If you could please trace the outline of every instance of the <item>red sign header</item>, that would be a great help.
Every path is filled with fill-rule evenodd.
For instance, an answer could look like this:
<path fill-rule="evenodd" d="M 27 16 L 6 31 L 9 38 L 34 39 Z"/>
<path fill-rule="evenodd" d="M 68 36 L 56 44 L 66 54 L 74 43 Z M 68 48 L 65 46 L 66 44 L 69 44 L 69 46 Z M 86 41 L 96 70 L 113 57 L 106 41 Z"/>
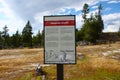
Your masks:
<path fill-rule="evenodd" d="M 75 21 L 73 20 L 58 20 L 56 21 L 44 21 L 44 26 L 74 26 L 75 25 Z"/>

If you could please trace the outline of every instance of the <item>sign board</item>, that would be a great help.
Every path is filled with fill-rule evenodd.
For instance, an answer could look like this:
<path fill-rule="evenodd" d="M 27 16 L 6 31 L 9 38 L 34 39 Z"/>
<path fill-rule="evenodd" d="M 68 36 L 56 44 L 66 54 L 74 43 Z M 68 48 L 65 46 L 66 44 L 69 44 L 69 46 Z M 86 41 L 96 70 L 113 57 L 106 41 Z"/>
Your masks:
<path fill-rule="evenodd" d="M 44 16 L 44 63 L 47 64 L 75 64 L 76 62 L 76 55 L 75 40 L 75 16 L 73 15 L 61 15 L 57 16 Z"/>

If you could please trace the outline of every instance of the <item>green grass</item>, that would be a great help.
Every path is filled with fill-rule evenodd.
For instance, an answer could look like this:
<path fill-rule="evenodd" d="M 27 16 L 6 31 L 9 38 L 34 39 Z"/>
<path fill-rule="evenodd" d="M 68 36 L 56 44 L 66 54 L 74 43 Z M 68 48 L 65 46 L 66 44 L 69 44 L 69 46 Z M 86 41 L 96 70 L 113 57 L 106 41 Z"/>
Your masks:
<path fill-rule="evenodd" d="M 23 74 L 23 75 L 18 78 L 14 79 L 17 80 L 42 80 L 42 76 L 35 76 L 35 71 L 29 71 L 31 72 L 27 72 Z M 43 69 L 47 74 L 47 79 L 44 80 L 56 80 L 56 66 L 51 66 L 49 67 L 44 67 Z M 34 74 L 34 75 L 33 76 L 33 74 Z"/>
<path fill-rule="evenodd" d="M 92 70 L 86 70 L 88 69 L 84 70 L 86 69 L 82 70 L 79 69 L 79 71 L 75 71 L 74 73 L 74 70 L 69 70 L 69 73 L 65 72 L 67 71 L 65 69 L 64 75 L 69 75 L 66 79 L 66 76 L 64 76 L 64 80 L 120 80 L 120 72 L 112 72 L 105 70 L 107 69 L 101 68 L 99 68 L 95 70 L 90 69 Z M 36 77 L 32 75 L 32 72 L 27 72 L 29 73 L 25 73 L 25 75 L 24 75 L 18 79 L 16 80 L 31 80 Z M 55 69 L 51 69 L 51 72 L 49 69 L 48 71 L 46 70 L 48 74 L 47 77 L 49 78 L 46 80 L 56 80 L 56 75 L 55 77 L 56 74 L 54 72 Z M 42 80 L 42 77 L 41 76 L 37 76 L 36 79 L 37 80 Z M 70 67 L 73 68 L 73 66 Z"/>
<path fill-rule="evenodd" d="M 33 79 L 38 80 L 42 80 L 42 78 L 43 77 L 39 76 L 36 77 L 32 75 L 32 72 L 27 72 L 29 73 L 26 73 L 21 77 L 14 80 L 33 80 Z M 35 79 L 35 78 L 36 78 L 37 79 Z"/>

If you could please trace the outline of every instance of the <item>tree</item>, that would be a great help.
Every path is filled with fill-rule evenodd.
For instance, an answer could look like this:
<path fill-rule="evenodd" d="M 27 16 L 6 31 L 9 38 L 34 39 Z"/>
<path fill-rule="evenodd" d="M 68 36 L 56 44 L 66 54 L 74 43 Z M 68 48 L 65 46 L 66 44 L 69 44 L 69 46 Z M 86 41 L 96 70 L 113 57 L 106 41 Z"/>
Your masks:
<path fill-rule="evenodd" d="M 42 31 L 42 36 L 41 43 L 42 47 L 44 44 L 44 28 Z"/>
<path fill-rule="evenodd" d="M 76 33 L 76 41 L 82 41 L 84 36 L 84 28 L 81 28 L 81 30 L 78 30 Z"/>
<path fill-rule="evenodd" d="M 84 18 L 84 22 L 88 19 L 86 18 L 88 13 L 89 13 L 89 5 L 85 3 L 83 7 L 82 14 L 83 20 Z"/>
<path fill-rule="evenodd" d="M 87 8 L 90 7 L 86 4 L 84 4 L 83 9 L 83 15 L 84 23 L 79 33 L 80 34 L 82 35 L 81 39 L 92 43 L 95 43 L 97 39 L 98 39 L 100 34 L 101 34 L 104 27 L 103 21 L 101 15 L 102 6 L 101 3 L 98 7 L 98 13 L 94 15 L 92 13 L 90 17 L 91 18 L 86 18 L 86 14 L 89 13 L 89 9 Z"/>
<path fill-rule="evenodd" d="M 120 38 L 120 28 L 119 26 L 118 35 Z"/>
<path fill-rule="evenodd" d="M 101 15 L 102 5 L 101 3 L 98 7 L 98 15 Z"/>
<path fill-rule="evenodd" d="M 2 49 L 3 44 L 3 40 L 2 33 L 0 30 L 0 49 Z"/>
<path fill-rule="evenodd" d="M 39 46 L 43 45 L 42 44 L 42 33 L 41 35 L 40 31 L 38 31 L 37 38 Z"/>
<path fill-rule="evenodd" d="M 21 34 L 20 36 L 19 31 L 15 31 L 17 32 L 11 36 L 11 43 L 14 48 L 16 48 L 20 46 L 21 40 Z"/>
<path fill-rule="evenodd" d="M 75 30 L 76 34 L 76 42 L 79 41 L 78 30 L 78 29 Z"/>
<path fill-rule="evenodd" d="M 29 20 L 23 29 L 22 34 L 22 42 L 25 47 L 32 47 L 32 33 L 33 35 L 32 31 L 32 27 L 30 23 L 30 22 Z"/>
<path fill-rule="evenodd" d="M 5 27 L 3 27 L 2 38 L 3 36 L 3 45 L 5 48 L 9 46 L 10 45 L 9 40 L 10 42 L 9 38 L 10 39 L 8 32 L 9 30 L 7 26 L 5 24 Z"/>
<path fill-rule="evenodd" d="M 101 3 L 98 7 L 98 15 L 96 16 L 98 24 L 98 34 L 101 34 L 103 29 L 104 29 L 104 25 L 101 15 L 102 6 Z"/>
<path fill-rule="evenodd" d="M 82 30 L 80 30 L 76 29 L 76 42 L 84 40 L 83 39 L 83 35 Z"/>
<path fill-rule="evenodd" d="M 83 24 L 83 26 L 81 30 L 81 31 L 83 35 L 83 40 L 86 41 L 93 43 L 95 43 L 98 37 L 97 30 L 97 21 L 93 19 L 94 20 L 90 21 L 89 20 L 85 22 L 87 23 Z"/>
<path fill-rule="evenodd" d="M 42 34 L 40 32 L 39 30 L 36 36 L 33 36 L 33 45 L 36 47 L 40 47 L 42 44 Z"/>

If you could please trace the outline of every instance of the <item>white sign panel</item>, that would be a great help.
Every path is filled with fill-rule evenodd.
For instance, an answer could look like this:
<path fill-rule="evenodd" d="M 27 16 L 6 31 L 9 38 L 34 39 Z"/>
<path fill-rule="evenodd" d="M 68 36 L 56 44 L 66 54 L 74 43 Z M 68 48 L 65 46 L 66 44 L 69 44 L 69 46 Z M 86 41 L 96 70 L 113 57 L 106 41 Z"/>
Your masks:
<path fill-rule="evenodd" d="M 76 58 L 75 53 L 76 55 L 75 40 L 75 16 L 71 15 L 69 16 L 44 16 L 44 42 L 45 40 L 44 45 L 44 60 L 45 64 L 75 64 L 76 62 Z"/>

